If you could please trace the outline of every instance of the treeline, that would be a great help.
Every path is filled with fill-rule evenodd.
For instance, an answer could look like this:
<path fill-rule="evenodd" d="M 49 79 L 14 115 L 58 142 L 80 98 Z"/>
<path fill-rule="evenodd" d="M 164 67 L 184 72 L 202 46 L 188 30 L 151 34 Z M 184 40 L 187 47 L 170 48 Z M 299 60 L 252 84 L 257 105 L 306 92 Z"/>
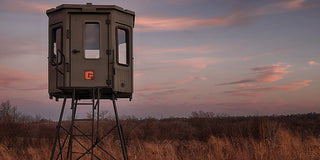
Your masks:
<path fill-rule="evenodd" d="M 212 136 L 222 138 L 251 138 L 258 140 L 274 139 L 278 130 L 283 129 L 290 131 L 293 135 L 298 136 L 304 139 L 310 136 L 320 136 L 320 113 L 315 113 L 301 114 L 282 116 L 263 116 L 233 117 L 225 115 L 216 115 L 210 112 L 204 112 L 201 111 L 197 112 L 193 112 L 189 118 L 177 118 L 155 119 L 151 118 L 145 119 L 129 119 L 122 122 L 124 130 L 129 140 L 133 139 L 137 139 L 149 141 L 158 140 L 178 140 L 185 141 L 192 140 L 207 141 Z"/>
<path fill-rule="evenodd" d="M 206 141 L 212 136 L 223 138 L 252 138 L 258 140 L 273 139 L 280 128 L 283 128 L 300 137 L 303 139 L 309 136 L 320 136 L 320 114 L 318 113 L 299 114 L 282 116 L 238 116 L 218 115 L 211 112 L 196 111 L 191 113 L 190 117 L 186 118 L 169 118 L 159 119 L 151 118 L 139 119 L 133 116 L 124 116 L 120 123 L 121 123 L 127 141 L 141 140 L 146 141 L 155 141 L 172 140 L 187 141 L 191 140 Z M 26 140 L 32 138 L 45 138 L 51 143 L 55 136 L 56 123 L 45 119 L 38 116 L 34 117 L 24 115 L 17 111 L 16 107 L 12 106 L 9 101 L 5 102 L 2 102 L 0 108 L 0 142 L 5 139 L 11 139 L 13 143 L 15 139 L 22 138 Z M 101 132 L 106 131 L 115 125 L 114 120 L 110 118 L 107 111 L 104 111 L 104 117 L 108 117 L 101 120 Z M 90 125 L 85 125 L 89 130 Z M 114 132 L 115 138 L 118 133 Z M 68 125 L 68 121 L 63 123 Z"/>

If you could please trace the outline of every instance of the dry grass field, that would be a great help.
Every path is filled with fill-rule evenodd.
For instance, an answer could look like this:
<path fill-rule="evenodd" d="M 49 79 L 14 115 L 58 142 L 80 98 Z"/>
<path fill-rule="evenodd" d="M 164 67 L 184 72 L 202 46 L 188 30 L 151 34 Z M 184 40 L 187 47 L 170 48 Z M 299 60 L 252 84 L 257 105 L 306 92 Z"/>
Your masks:
<path fill-rule="evenodd" d="M 145 119 L 139 119 L 132 117 L 121 121 L 126 139 L 129 160 L 305 160 L 320 160 L 320 114 L 313 113 L 307 114 L 283 116 L 268 116 L 234 117 L 217 115 L 216 114 L 201 112 L 193 112 L 189 118 Z M 18 112 L 7 102 L 1 104 L 0 113 L 0 159 L 9 160 L 45 160 L 49 159 L 55 134 L 55 122 L 51 122 L 40 118 L 36 118 L 25 116 Z M 104 140 L 101 146 L 114 155 L 117 159 L 121 159 L 120 143 L 117 136 L 117 132 L 113 132 L 111 136 Z M 101 122 L 102 128 L 110 128 L 115 122 L 110 119 L 106 119 Z M 96 152 L 99 157 L 103 159 L 111 159 L 107 155 L 103 155 L 97 148 Z M 78 145 L 73 149 L 80 149 Z"/>

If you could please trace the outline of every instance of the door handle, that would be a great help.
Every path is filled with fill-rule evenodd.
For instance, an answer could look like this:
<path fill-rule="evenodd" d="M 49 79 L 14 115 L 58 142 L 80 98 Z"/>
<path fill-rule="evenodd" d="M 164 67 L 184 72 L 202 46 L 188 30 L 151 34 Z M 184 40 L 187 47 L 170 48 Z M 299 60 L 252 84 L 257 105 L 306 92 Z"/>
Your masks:
<path fill-rule="evenodd" d="M 73 49 L 72 52 L 74 54 L 81 52 L 79 51 L 81 50 Z"/>

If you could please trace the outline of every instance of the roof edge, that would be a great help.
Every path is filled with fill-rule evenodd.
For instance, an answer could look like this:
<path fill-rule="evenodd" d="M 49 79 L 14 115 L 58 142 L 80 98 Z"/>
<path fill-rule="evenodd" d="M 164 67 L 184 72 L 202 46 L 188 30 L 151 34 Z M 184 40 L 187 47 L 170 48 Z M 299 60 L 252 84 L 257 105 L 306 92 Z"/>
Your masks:
<path fill-rule="evenodd" d="M 87 8 L 104 9 L 112 9 L 127 13 L 128 14 L 135 15 L 135 12 L 132 11 L 127 9 L 122 9 L 124 8 L 114 5 L 93 5 L 92 3 L 88 3 L 86 4 L 62 4 L 58 6 L 55 8 L 53 8 L 46 10 L 46 13 L 47 15 L 60 10 L 65 9 L 80 9 Z"/>

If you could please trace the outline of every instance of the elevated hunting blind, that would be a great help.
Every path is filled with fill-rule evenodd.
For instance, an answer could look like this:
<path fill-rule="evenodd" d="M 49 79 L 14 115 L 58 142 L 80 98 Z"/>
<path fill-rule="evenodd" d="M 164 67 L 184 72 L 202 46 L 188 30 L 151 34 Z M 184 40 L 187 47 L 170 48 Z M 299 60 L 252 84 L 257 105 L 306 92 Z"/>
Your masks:
<path fill-rule="evenodd" d="M 132 35 L 134 24 L 135 13 L 113 5 L 94 5 L 88 3 L 84 5 L 64 4 L 52 9 L 47 10 L 47 14 L 49 18 L 49 43 L 48 68 L 49 94 L 50 98 L 54 98 L 72 97 L 74 87 L 83 90 L 77 91 L 75 97 L 81 99 L 87 99 L 92 98 L 85 89 L 95 87 L 101 89 L 101 99 L 111 99 L 113 93 L 118 98 L 131 98 L 133 91 L 133 70 Z"/>
<path fill-rule="evenodd" d="M 135 13 L 113 5 L 94 5 L 87 3 L 86 5 L 64 4 L 48 10 L 46 12 L 49 18 L 48 73 L 48 89 L 50 98 L 63 98 L 62 106 L 56 131 L 56 135 L 50 159 L 65 159 L 72 160 L 75 156 L 78 159 L 101 159 L 96 152 L 103 153 L 114 160 L 118 158 L 99 145 L 103 142 L 105 137 L 115 130 L 118 131 L 124 160 L 127 160 L 127 155 L 124 136 L 119 120 L 117 111 L 116 102 L 116 98 L 132 98 L 133 88 L 133 70 L 132 35 L 134 24 Z M 99 126 L 100 112 L 100 99 L 108 99 L 112 100 L 116 122 L 115 126 L 108 130 Z M 66 105 L 67 99 L 71 99 L 71 111 L 72 109 L 71 123 L 63 123 L 63 116 Z M 80 105 L 90 107 L 90 116 L 83 118 L 77 116 L 77 109 Z M 87 124 L 91 124 L 91 130 L 86 129 Z"/>

